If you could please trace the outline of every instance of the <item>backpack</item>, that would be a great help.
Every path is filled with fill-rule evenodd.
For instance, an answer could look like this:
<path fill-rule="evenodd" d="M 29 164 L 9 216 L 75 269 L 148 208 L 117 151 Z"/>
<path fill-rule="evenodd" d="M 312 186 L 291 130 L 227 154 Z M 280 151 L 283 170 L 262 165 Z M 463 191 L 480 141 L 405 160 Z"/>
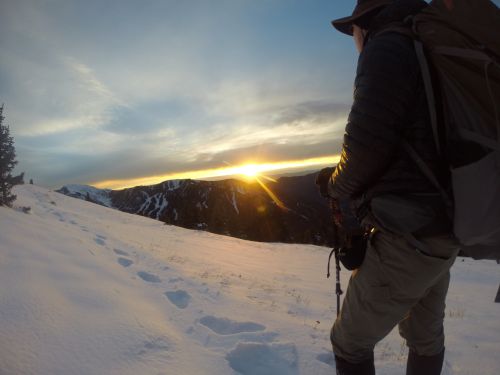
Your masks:
<path fill-rule="evenodd" d="M 430 169 L 409 144 L 405 143 L 404 147 L 420 169 L 441 193 L 450 208 L 454 233 L 462 245 L 463 253 L 476 259 L 500 259 L 500 9 L 489 0 L 432 0 L 429 5 L 409 20 L 417 56 L 419 60 L 427 98 L 436 149 L 450 167 L 452 194 L 443 187 Z M 394 31 L 409 35 L 409 29 L 396 26 L 383 31 Z"/>

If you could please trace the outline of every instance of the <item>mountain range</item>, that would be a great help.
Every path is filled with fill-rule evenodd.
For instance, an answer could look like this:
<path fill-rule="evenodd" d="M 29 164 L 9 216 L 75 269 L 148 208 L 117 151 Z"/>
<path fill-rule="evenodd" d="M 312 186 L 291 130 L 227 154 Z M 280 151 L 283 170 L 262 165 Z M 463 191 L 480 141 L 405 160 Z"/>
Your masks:
<path fill-rule="evenodd" d="M 264 180 L 248 182 L 236 179 L 230 179 L 217 181 L 183 180 L 171 180 L 149 186 L 140 186 L 119 190 L 100 189 L 84 185 L 67 185 L 56 191 L 63 194 L 127 212 L 153 218 L 169 224 L 191 229 L 197 229 L 249 240 L 267 242 L 302 243 L 321 245 L 329 245 L 332 232 L 330 211 L 326 200 L 320 196 L 314 183 L 316 172 L 302 176 L 281 177 L 276 180 Z"/>

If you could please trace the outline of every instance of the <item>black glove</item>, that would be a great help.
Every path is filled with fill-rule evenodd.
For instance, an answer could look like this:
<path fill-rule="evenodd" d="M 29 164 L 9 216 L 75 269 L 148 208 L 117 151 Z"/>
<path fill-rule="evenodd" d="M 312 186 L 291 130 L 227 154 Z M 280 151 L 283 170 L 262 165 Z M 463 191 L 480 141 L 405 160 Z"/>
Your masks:
<path fill-rule="evenodd" d="M 328 193 L 328 185 L 332 176 L 333 172 L 335 171 L 335 167 L 329 167 L 322 169 L 319 173 L 316 179 L 315 184 L 319 186 L 320 193 L 324 198 L 328 198 L 330 197 Z"/>
<path fill-rule="evenodd" d="M 359 268 L 363 262 L 365 257 L 366 252 L 369 239 L 369 233 L 365 233 L 361 235 L 349 235 L 344 239 L 345 243 L 340 249 L 338 256 L 340 261 L 344 266 L 347 270 L 353 270 Z"/>

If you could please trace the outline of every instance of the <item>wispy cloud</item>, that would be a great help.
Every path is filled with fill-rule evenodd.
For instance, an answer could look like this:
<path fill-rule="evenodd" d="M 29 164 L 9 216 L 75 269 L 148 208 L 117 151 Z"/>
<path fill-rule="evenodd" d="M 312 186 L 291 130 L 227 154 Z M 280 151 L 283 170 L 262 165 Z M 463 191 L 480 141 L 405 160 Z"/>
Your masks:
<path fill-rule="evenodd" d="M 306 6 L 300 2 L 263 2 L 223 0 L 212 2 L 195 0 L 138 2 L 130 0 L 115 2 L 60 0 L 2 2 L 0 16 L 0 97 L 6 104 L 6 114 L 18 147 L 19 167 L 41 183 L 53 186 L 73 181 L 82 183 L 112 178 L 121 179 L 136 178 L 188 171 L 212 169 L 257 157 L 262 161 L 292 160 L 334 154 L 339 150 L 350 94 L 338 91 L 337 87 L 349 87 L 339 75 L 333 73 L 325 35 L 331 32 L 327 19 L 319 20 L 329 2 Z"/>
<path fill-rule="evenodd" d="M 83 127 L 91 129 L 100 127 L 109 123 L 113 120 L 113 116 L 119 108 L 126 108 L 124 102 L 111 92 L 105 84 L 98 79 L 89 67 L 73 58 L 52 56 L 52 64 L 41 66 L 32 62 L 25 62 L 26 67 L 31 66 L 30 80 L 26 83 L 24 100 L 26 104 L 33 104 L 28 115 L 24 115 L 24 122 L 18 123 L 17 135 L 27 137 L 37 136 L 54 133 L 66 132 Z M 25 72 L 17 70 L 15 66 L 9 68 L 16 75 L 20 76 Z"/>

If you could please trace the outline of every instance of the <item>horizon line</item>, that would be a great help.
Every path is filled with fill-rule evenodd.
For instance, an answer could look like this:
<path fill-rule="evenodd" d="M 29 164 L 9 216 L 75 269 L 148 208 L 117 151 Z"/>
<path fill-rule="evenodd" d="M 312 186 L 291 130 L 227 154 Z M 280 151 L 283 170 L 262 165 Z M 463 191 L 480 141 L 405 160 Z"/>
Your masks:
<path fill-rule="evenodd" d="M 236 166 L 224 167 L 189 171 L 126 179 L 117 179 L 96 181 L 88 184 L 97 188 L 104 189 L 120 190 L 137 186 L 146 186 L 155 185 L 170 180 L 188 179 L 199 180 L 215 180 L 227 177 L 242 176 L 248 180 L 249 178 L 246 171 L 250 164 L 258 176 L 268 172 L 273 172 L 280 171 L 284 172 L 316 166 L 327 166 L 338 163 L 340 159 L 340 154 L 326 156 L 297 160 L 290 160 L 278 162 L 263 163 L 255 162 L 250 162 Z"/>

